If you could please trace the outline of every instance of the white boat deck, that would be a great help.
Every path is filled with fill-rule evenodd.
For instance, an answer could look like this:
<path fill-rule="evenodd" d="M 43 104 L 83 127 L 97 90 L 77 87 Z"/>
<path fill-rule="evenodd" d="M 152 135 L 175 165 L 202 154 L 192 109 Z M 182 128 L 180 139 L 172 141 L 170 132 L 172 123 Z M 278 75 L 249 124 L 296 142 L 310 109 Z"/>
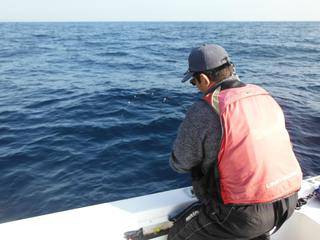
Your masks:
<path fill-rule="evenodd" d="M 152 227 L 161 225 L 161 223 L 167 222 L 168 214 L 177 209 L 190 204 L 196 199 L 191 195 L 190 188 L 183 188 L 164 192 L 102 204 L 76 209 L 31 218 L 0 224 L 0 233 L 1 239 L 8 240 L 24 239 L 37 240 L 41 240 L 74 239 L 79 240 L 83 239 L 98 240 L 123 240 L 124 233 L 131 230 L 137 230 L 142 227 Z M 301 210 L 297 211 L 293 215 L 276 234 L 271 237 L 275 240 L 320 240 L 320 201 L 312 199 Z M 311 181 L 304 181 L 302 189 L 299 193 L 300 196 L 305 196 L 313 190 L 316 184 L 320 185 L 320 177 Z M 166 237 L 160 237 L 156 239 L 166 239 Z"/>

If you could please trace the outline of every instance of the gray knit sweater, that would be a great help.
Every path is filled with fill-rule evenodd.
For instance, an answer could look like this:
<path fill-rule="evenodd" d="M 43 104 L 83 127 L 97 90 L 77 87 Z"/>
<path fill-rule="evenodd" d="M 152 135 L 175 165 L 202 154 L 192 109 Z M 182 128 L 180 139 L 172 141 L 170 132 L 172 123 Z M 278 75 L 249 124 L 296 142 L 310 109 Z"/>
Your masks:
<path fill-rule="evenodd" d="M 201 164 L 202 174 L 206 174 L 210 166 L 217 158 L 220 146 L 220 141 L 222 133 L 218 114 L 203 100 L 199 100 L 190 107 L 184 119 L 179 128 L 178 133 L 173 145 L 173 148 L 169 162 L 171 167 L 176 171 L 181 173 L 188 172 L 197 165 Z"/>

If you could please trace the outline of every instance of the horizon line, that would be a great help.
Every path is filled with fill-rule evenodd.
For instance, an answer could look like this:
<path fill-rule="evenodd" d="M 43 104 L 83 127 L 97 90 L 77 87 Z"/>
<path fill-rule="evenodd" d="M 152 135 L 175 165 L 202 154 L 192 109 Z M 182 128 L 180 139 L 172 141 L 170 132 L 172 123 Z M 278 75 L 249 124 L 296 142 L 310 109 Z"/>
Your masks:
<path fill-rule="evenodd" d="M 157 23 L 161 22 L 168 23 L 173 22 L 171 23 L 178 22 L 182 23 L 185 22 L 320 22 L 320 20 L 0 20 L 0 23 L 75 23 L 79 22 L 96 23 L 106 23 L 110 22 L 121 23 L 127 23 L 134 22 L 139 23 L 157 22 Z"/>

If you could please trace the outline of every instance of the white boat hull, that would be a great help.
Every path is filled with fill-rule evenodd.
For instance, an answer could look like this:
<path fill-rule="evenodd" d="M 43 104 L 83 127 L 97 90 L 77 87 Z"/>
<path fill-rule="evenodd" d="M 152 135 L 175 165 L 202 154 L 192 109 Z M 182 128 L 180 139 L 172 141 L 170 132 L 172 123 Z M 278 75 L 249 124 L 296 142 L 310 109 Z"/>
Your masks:
<path fill-rule="evenodd" d="M 10 240 L 22 239 L 41 240 L 74 239 L 79 240 L 83 239 L 98 240 L 123 240 L 125 231 L 137 230 L 143 227 L 148 230 L 152 231 L 156 231 L 161 228 L 163 223 L 168 223 L 168 215 L 174 211 L 188 205 L 196 200 L 191 193 L 191 187 L 178 189 L 134 198 L 65 211 L 36 217 L 0 224 L 0 233 L 1 239 Z M 306 206 L 303 206 L 301 210 L 295 212 L 292 217 L 288 220 L 278 232 L 270 237 L 274 240 L 320 240 L 320 201 L 311 199 Z M 320 177 L 304 180 L 299 196 L 305 196 L 314 190 L 315 186 L 319 186 L 320 182 Z M 166 237 L 162 236 L 155 239 L 166 239 Z"/>

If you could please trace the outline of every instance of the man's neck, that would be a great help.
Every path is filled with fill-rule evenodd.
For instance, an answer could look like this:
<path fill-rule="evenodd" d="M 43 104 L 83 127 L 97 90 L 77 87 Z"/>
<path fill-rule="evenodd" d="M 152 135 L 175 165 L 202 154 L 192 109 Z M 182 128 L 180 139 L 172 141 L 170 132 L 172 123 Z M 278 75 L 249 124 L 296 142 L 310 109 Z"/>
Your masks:
<path fill-rule="evenodd" d="M 240 81 L 239 77 L 237 76 L 239 75 L 234 74 L 220 81 L 212 82 L 209 86 L 207 92 L 206 91 L 205 95 L 209 93 L 210 92 L 214 91 L 214 89 L 215 89 L 223 83 L 227 81 L 236 81 L 234 80 Z"/>

